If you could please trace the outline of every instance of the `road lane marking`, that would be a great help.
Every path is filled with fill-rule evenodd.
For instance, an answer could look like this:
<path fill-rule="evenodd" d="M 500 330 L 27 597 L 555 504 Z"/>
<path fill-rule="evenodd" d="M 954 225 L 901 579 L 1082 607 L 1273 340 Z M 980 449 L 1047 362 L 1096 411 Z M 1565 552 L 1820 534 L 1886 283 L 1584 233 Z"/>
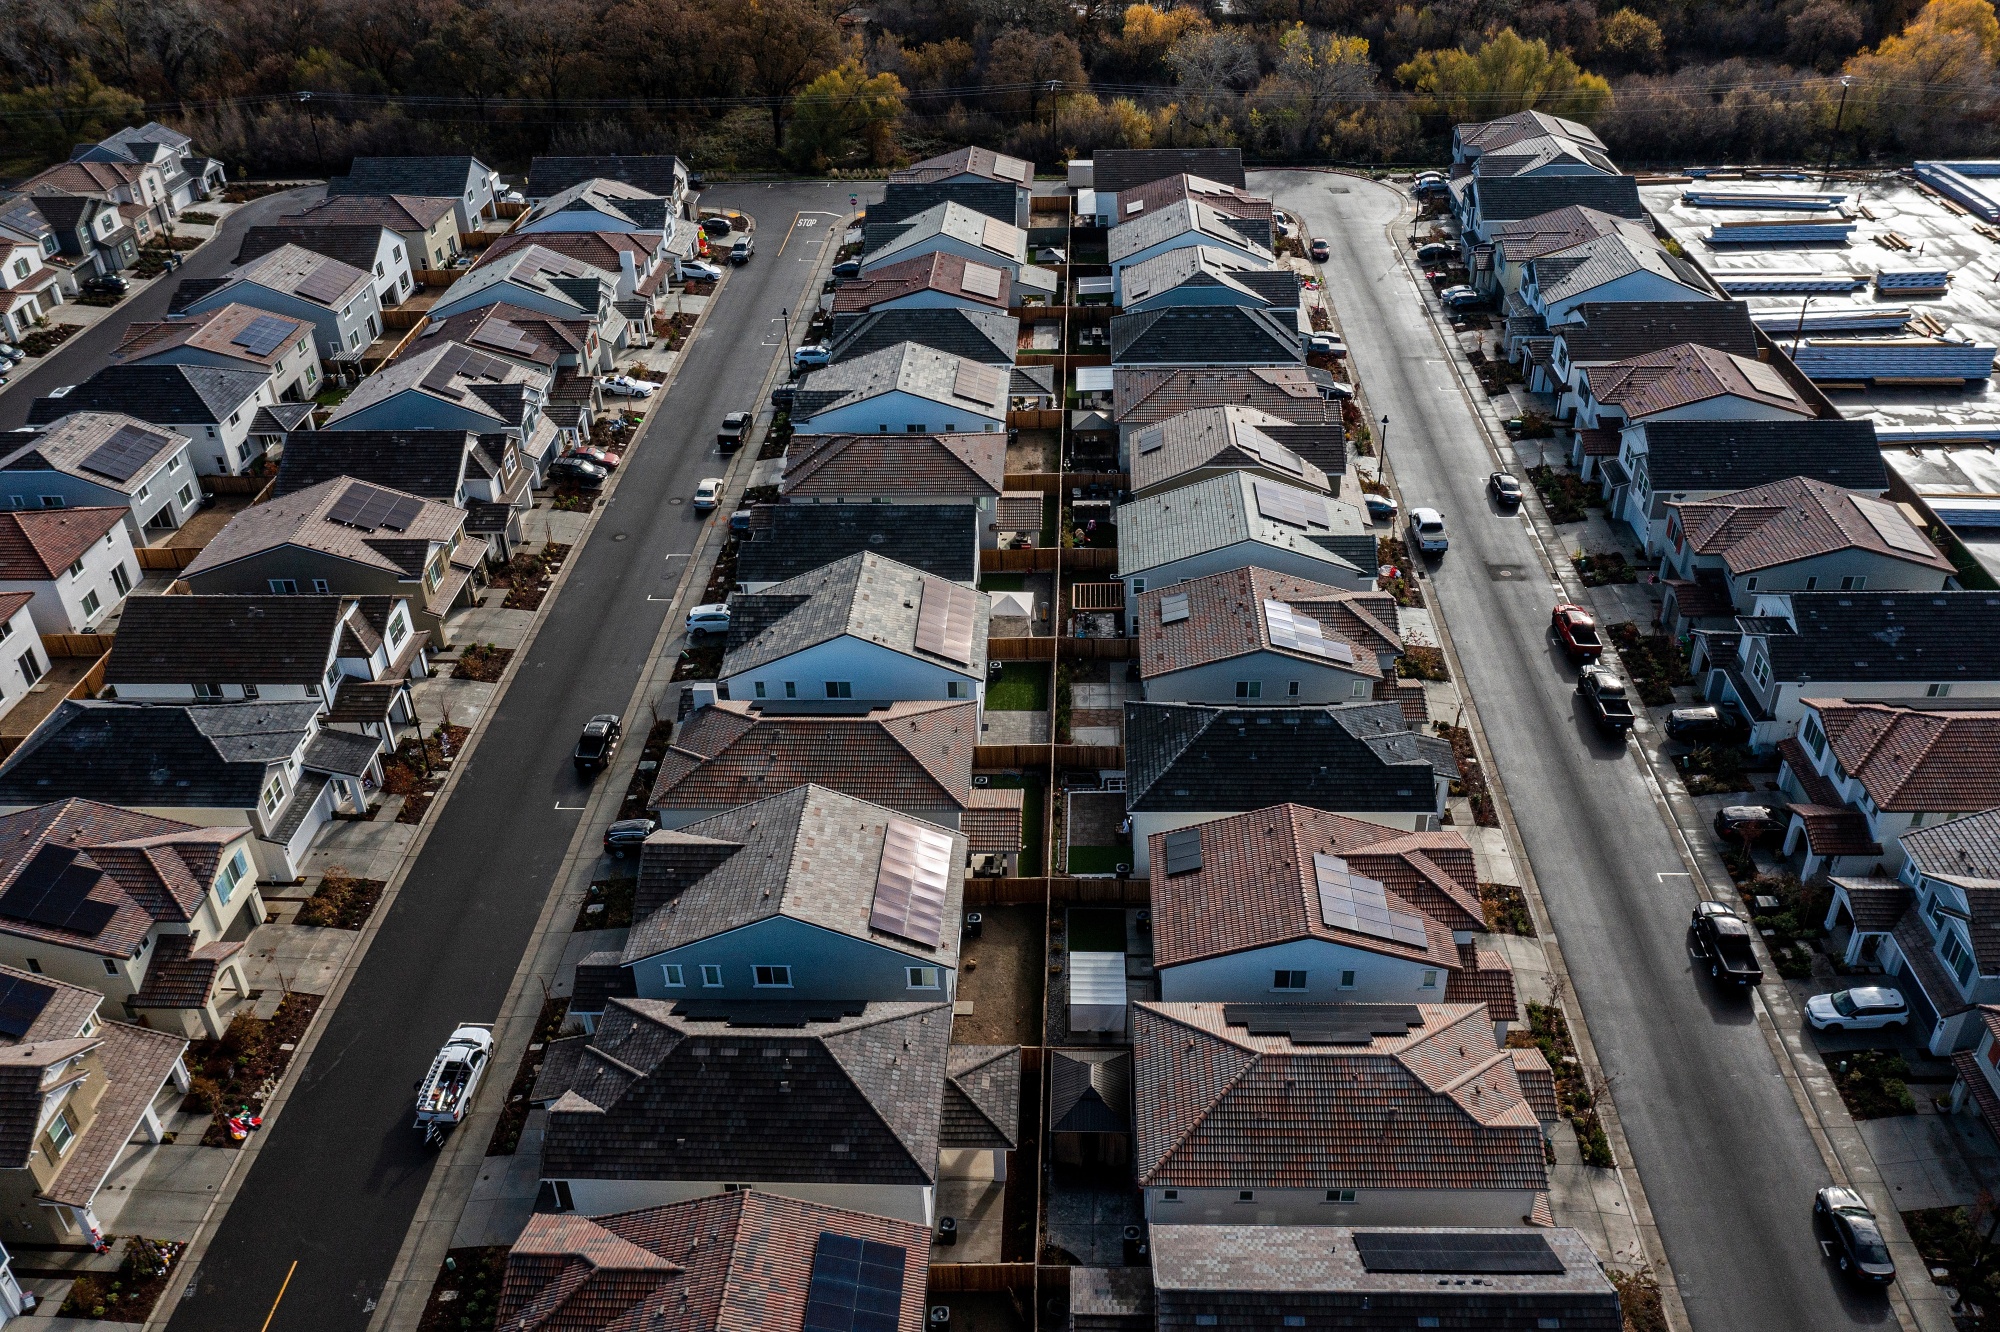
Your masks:
<path fill-rule="evenodd" d="M 554 806 L 555 810 L 567 812 L 580 812 L 586 810 L 588 806 L 584 806 L 570 807 L 562 805 L 558 799 Z"/>
<path fill-rule="evenodd" d="M 267 1332 L 287 1289 L 298 1264 L 298 1260 L 293 1260 L 288 1269 L 279 1291 L 261 1327 L 259 1332 Z"/>

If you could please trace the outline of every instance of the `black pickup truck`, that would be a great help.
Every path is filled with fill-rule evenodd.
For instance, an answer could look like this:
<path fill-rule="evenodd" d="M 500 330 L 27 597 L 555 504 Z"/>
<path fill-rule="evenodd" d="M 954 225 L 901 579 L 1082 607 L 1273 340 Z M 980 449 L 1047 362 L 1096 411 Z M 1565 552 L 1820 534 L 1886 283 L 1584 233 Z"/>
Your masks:
<path fill-rule="evenodd" d="M 1580 672 L 1576 693 L 1590 704 L 1595 718 L 1601 728 L 1622 735 L 1632 729 L 1637 721 L 1627 684 L 1607 667 L 1589 664 Z"/>
<path fill-rule="evenodd" d="M 1698 967 L 1706 965 L 1712 978 L 1728 980 L 1742 986 L 1756 986 L 1764 976 L 1754 953 L 1749 925 L 1725 903 L 1704 900 L 1693 909 L 1688 935 L 1688 951 Z"/>

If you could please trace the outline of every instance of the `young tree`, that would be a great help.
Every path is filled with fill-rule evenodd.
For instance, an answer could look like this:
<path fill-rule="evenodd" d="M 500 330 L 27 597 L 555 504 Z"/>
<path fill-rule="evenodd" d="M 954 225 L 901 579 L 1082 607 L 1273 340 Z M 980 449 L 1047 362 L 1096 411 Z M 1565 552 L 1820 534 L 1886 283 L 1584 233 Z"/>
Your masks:
<path fill-rule="evenodd" d="M 1359 99 L 1373 89 L 1379 73 L 1369 57 L 1369 43 L 1365 38 L 1315 32 L 1300 21 L 1284 32 L 1279 41 L 1276 83 L 1263 89 L 1267 102 L 1274 93 L 1284 98 L 1293 125 L 1287 136 L 1292 151 L 1311 151 L 1318 142 L 1325 119 L 1339 106 Z"/>
<path fill-rule="evenodd" d="M 1646 71 L 1658 69 L 1664 59 L 1665 41 L 1660 25 L 1651 18 L 1629 7 L 1618 10 L 1607 18 L 1601 26 L 1600 40 L 1603 50 L 1627 69 Z"/>
<path fill-rule="evenodd" d="M 848 156 L 858 143 L 865 143 L 872 165 L 886 165 L 894 148 L 894 129 L 904 109 L 904 87 L 894 73 L 868 74 L 859 61 L 850 59 L 818 77 L 795 97 L 792 112 L 792 157 L 820 171 Z"/>
<path fill-rule="evenodd" d="M 810 0 L 744 0 L 730 14 L 732 44 L 743 69 L 745 82 L 753 92 L 768 99 L 774 148 L 783 151 L 786 111 L 791 97 L 831 66 L 840 49 L 838 27 Z"/>
<path fill-rule="evenodd" d="M 1002 100 L 1016 112 L 1025 106 L 1028 119 L 1033 122 L 1051 81 L 1064 85 L 1070 91 L 1078 90 L 1088 81 L 1076 43 L 1066 36 L 1038 34 L 1021 28 L 1008 28 L 995 39 L 988 55 L 986 83 L 999 86 L 1024 85 L 1017 90 L 1010 90 Z"/>
<path fill-rule="evenodd" d="M 1602 116 L 1612 104 L 1610 84 L 1600 76 L 1582 71 L 1565 51 L 1551 51 L 1545 42 L 1524 40 L 1509 27 L 1487 39 L 1475 53 L 1454 49 L 1424 51 L 1397 70 L 1397 77 L 1418 92 L 1419 107 L 1428 114 L 1441 114 L 1453 123 L 1489 119 L 1519 111 L 1540 108 L 1587 124 Z"/>

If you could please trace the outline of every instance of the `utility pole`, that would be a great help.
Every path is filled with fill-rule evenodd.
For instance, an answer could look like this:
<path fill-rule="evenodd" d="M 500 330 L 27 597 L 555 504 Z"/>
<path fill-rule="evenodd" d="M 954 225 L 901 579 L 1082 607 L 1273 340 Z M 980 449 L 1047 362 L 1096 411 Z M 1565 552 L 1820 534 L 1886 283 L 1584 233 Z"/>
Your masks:
<path fill-rule="evenodd" d="M 1059 103 L 1058 90 L 1061 86 L 1059 81 L 1051 80 L 1048 84 L 1048 90 L 1051 108 L 1051 136 L 1050 149 L 1052 155 L 1059 154 L 1057 131 L 1057 115 Z"/>
<path fill-rule="evenodd" d="M 1795 330 L 1794 341 L 1790 353 L 1795 359 L 1802 337 L 1804 319 L 1808 308 L 1815 298 L 1810 296 L 1803 299 L 1800 313 Z"/>
<path fill-rule="evenodd" d="M 1384 413 L 1379 422 L 1380 430 L 1378 442 L 1378 480 L 1387 475 L 1388 459 L 1387 440 L 1389 431 L 1390 419 L 1388 415 Z"/>
<path fill-rule="evenodd" d="M 1848 76 L 1843 76 L 1840 81 L 1841 87 L 1841 95 L 1832 132 L 1830 136 L 1823 171 L 1821 187 L 1822 192 L 1826 190 L 1830 181 L 1830 169 L 1844 113 L 1845 102 L 1853 80 Z"/>
<path fill-rule="evenodd" d="M 297 100 L 307 111 L 315 143 L 316 164 L 324 168 L 325 158 L 318 128 L 316 111 L 312 105 L 313 94 L 309 91 L 302 91 L 297 94 Z"/>

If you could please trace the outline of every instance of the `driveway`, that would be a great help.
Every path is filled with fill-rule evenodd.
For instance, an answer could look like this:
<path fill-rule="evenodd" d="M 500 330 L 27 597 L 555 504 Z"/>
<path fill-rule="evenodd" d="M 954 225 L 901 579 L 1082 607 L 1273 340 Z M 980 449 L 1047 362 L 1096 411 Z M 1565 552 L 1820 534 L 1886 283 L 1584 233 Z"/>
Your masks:
<path fill-rule="evenodd" d="M 438 1157 L 412 1129 L 412 1090 L 453 1024 L 495 1020 L 589 796 L 569 764 L 574 737 L 590 714 L 623 711 L 638 681 L 704 519 L 685 501 L 700 477 L 725 470 L 714 446 L 714 425 L 726 411 L 752 404 L 779 348 L 771 323 L 796 300 L 825 225 L 780 249 L 797 209 L 844 209 L 847 186 L 749 184 L 710 191 L 703 202 L 742 209 L 758 218 L 759 257 L 732 274 L 664 401 L 655 410 L 592 537 L 573 557 L 575 565 L 436 823 L 236 1197 L 169 1325 L 178 1332 L 260 1328 L 265 1332 L 358 1332 L 365 1328 Z"/>
<path fill-rule="evenodd" d="M 1554 923 L 1685 1305 L 1700 1331 L 1890 1327 L 1896 1319 L 1883 1299 L 1848 1293 L 1835 1283 L 1810 1230 L 1811 1197 L 1830 1177 L 1748 1005 L 1693 976 L 1682 942 L 1695 891 L 1636 753 L 1597 734 L 1572 692 L 1573 673 L 1548 636 L 1548 613 L 1556 597 L 1527 520 L 1497 511 L 1483 486 L 1495 463 L 1396 248 L 1408 231 L 1402 194 L 1356 178 L 1318 173 L 1260 173 L 1251 181 L 1332 243 L 1327 282 L 1374 416 L 1389 415 L 1389 460 L 1406 504 L 1437 506 L 1448 519 L 1451 551 L 1434 565 L 1431 585 L 1452 633 L 1501 778 Z"/>

